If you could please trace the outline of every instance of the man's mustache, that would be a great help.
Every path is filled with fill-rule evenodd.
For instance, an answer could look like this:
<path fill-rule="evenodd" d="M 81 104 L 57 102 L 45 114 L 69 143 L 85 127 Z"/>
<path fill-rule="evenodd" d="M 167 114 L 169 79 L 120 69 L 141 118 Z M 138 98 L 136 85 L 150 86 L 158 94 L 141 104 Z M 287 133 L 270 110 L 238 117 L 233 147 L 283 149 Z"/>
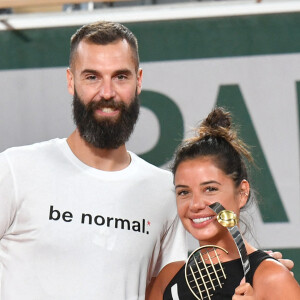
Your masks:
<path fill-rule="evenodd" d="M 97 101 L 93 101 L 88 104 L 87 107 L 88 110 L 93 111 L 103 108 L 111 108 L 117 110 L 122 110 L 125 108 L 125 104 L 123 102 L 119 101 L 117 102 L 113 99 L 105 100 L 107 99 L 101 99 Z"/>

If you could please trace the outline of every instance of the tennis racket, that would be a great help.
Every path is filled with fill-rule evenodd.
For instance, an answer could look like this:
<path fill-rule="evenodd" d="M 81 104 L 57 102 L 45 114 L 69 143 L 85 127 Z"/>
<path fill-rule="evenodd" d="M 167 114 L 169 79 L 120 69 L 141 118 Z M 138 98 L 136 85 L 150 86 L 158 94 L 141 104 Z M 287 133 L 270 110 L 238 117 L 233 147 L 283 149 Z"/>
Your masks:
<path fill-rule="evenodd" d="M 220 258 L 223 252 L 228 253 L 228 251 L 223 248 L 213 245 L 207 245 L 200 247 L 193 251 L 188 258 L 185 265 L 185 278 L 188 286 L 190 290 L 197 300 L 204 300 L 206 299 L 211 300 L 215 290 L 222 287 L 226 279 L 226 275 L 223 268 Z"/>

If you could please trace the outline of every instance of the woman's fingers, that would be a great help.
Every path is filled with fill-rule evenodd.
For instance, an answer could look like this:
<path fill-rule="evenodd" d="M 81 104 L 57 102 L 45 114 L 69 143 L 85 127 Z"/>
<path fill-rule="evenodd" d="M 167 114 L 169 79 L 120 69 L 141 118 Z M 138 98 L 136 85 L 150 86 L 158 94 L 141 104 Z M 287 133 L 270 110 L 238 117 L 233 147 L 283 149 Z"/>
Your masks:
<path fill-rule="evenodd" d="M 241 281 L 240 285 L 235 289 L 235 293 L 232 298 L 232 300 L 254 300 L 254 291 L 252 287 L 249 283 L 246 282 L 245 277 L 241 280 Z"/>

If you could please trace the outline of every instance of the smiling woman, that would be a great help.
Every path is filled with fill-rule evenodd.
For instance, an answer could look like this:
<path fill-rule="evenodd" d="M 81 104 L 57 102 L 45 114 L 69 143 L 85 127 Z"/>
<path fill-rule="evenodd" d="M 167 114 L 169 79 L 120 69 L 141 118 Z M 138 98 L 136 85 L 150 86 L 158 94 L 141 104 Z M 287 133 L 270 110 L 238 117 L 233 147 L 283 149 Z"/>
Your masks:
<path fill-rule="evenodd" d="M 245 160 L 252 162 L 252 158 L 247 146 L 238 138 L 236 130 L 233 128 L 230 114 L 221 108 L 215 108 L 201 124 L 196 136 L 183 142 L 176 152 L 172 170 L 174 175 L 175 188 L 178 214 L 184 227 L 192 236 L 198 240 L 201 247 L 194 261 L 171 263 L 162 270 L 154 282 L 149 299 L 154 300 L 165 299 L 239 299 L 245 296 L 247 300 L 262 299 L 300 299 L 300 286 L 286 268 L 264 252 L 255 248 L 246 241 L 243 256 L 249 259 L 250 265 L 246 273 L 240 257 L 240 252 L 229 230 L 223 226 L 212 207 L 217 204 L 226 209 L 229 214 L 235 216 L 235 224 L 238 233 L 240 211 L 252 198 Z M 208 246 L 212 250 L 213 256 L 205 251 Z M 187 268 L 193 268 L 195 265 L 195 269 L 187 275 Z M 246 283 L 240 283 L 247 272 Z M 219 286 L 215 287 L 218 280 Z M 282 284 L 278 285 L 279 280 Z"/>

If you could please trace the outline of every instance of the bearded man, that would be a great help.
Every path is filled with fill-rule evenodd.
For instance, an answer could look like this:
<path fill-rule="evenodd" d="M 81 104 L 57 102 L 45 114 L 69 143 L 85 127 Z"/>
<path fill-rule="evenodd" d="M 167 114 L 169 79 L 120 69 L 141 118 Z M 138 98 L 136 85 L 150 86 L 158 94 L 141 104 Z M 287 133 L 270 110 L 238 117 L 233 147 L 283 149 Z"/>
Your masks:
<path fill-rule="evenodd" d="M 38 299 L 66 299 L 140 300 L 145 299 L 146 287 L 164 266 L 172 261 L 184 259 L 187 253 L 184 232 L 178 221 L 171 174 L 148 163 L 126 149 L 125 143 L 130 136 L 138 117 L 140 104 L 138 97 L 141 91 L 142 71 L 139 67 L 139 59 L 137 41 L 131 31 L 121 24 L 109 22 L 98 22 L 81 27 L 72 37 L 69 66 L 67 73 L 68 90 L 73 97 L 73 115 L 76 128 L 68 138 L 52 140 L 28 146 L 9 149 L 0 154 L 0 300 L 17 299 L 27 300 Z"/>

